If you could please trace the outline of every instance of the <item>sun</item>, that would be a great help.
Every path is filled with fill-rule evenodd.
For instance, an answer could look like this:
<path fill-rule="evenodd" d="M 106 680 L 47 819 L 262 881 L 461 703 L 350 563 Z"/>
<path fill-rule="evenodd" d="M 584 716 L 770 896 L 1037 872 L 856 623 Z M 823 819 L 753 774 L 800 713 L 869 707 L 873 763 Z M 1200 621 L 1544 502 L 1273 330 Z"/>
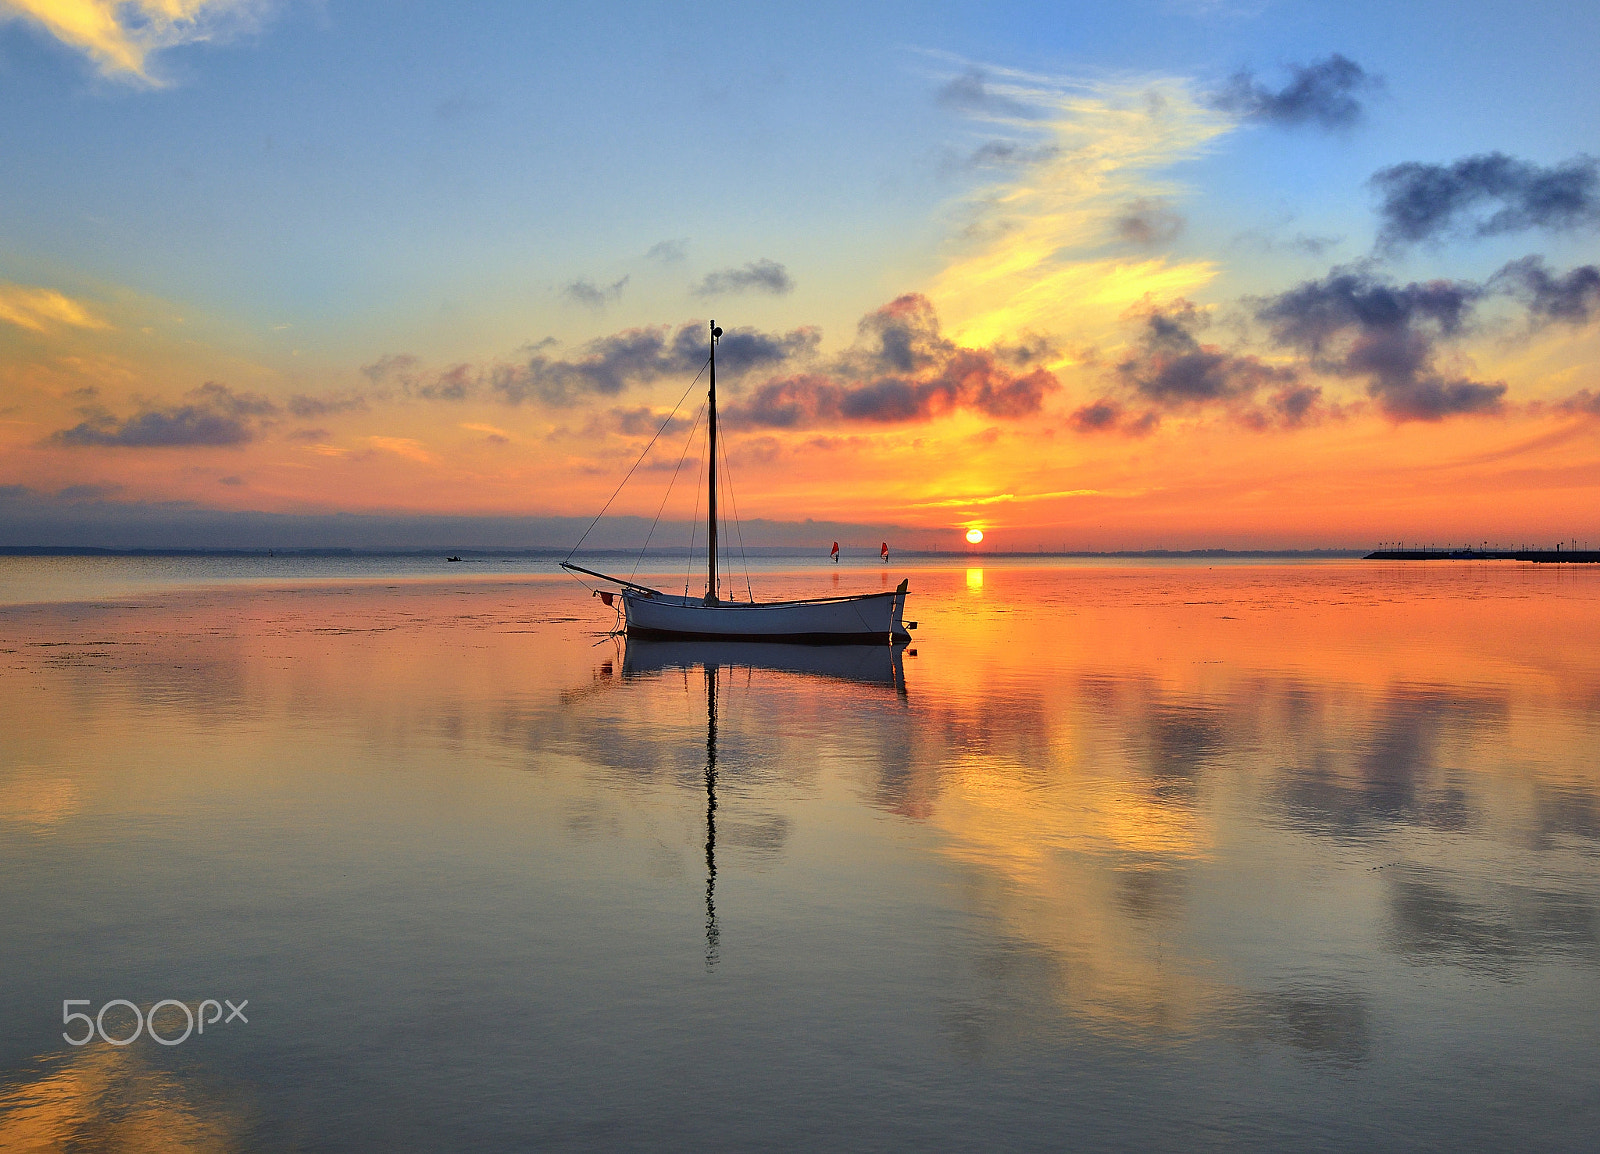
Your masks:
<path fill-rule="evenodd" d="M 982 530 L 975 528 L 968 530 L 965 535 L 967 541 L 972 544 L 977 544 L 981 543 L 984 537 Z"/>

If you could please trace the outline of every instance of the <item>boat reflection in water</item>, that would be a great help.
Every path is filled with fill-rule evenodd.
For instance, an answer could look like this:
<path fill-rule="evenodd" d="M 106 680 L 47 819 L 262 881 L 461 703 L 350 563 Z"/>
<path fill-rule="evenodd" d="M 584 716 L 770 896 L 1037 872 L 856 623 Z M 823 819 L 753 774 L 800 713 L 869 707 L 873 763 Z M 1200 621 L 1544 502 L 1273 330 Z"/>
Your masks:
<path fill-rule="evenodd" d="M 906 692 L 903 664 L 904 646 L 883 644 L 818 646 L 770 642 L 649 640 L 630 635 L 627 639 L 623 664 L 623 677 L 644 677 L 674 669 L 688 670 L 696 667 L 759 670 L 841 680 L 893 688 L 903 697 Z"/>
<path fill-rule="evenodd" d="M 719 959 L 719 936 L 715 904 L 716 862 L 717 709 L 719 681 L 726 672 L 759 670 L 852 682 L 894 690 L 903 700 L 906 696 L 902 645 L 864 645 L 816 646 L 766 642 L 649 640 L 630 635 L 626 639 L 622 668 L 623 679 L 650 678 L 672 670 L 703 669 L 706 691 L 707 729 L 704 775 L 706 797 L 705 886 L 706 965 L 713 968 Z"/>

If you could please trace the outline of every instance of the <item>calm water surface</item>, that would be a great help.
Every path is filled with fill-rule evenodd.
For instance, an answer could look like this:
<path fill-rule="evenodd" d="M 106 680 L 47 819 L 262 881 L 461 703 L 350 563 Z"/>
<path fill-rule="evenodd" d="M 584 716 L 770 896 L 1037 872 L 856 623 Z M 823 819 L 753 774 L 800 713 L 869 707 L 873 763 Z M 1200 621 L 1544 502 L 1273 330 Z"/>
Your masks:
<path fill-rule="evenodd" d="M 1600 1117 L 1600 568 L 1443 564 L 1060 566 L 761 572 L 758 594 L 870 589 L 910 576 L 916 653 L 627 644 L 604 636 L 612 615 L 572 581 L 511 566 L 305 562 L 266 571 L 243 562 L 4 559 L 0 576 L 0 1149 L 294 1149 L 695 1147 L 1196 1149 L 1591 1149 Z M 208 997 L 249 1006 L 174 1045 L 63 1041 L 63 999 L 150 1007 L 169 1038 Z M 134 1029 L 133 1010 L 115 1005 L 102 1018 L 112 1037 Z"/>

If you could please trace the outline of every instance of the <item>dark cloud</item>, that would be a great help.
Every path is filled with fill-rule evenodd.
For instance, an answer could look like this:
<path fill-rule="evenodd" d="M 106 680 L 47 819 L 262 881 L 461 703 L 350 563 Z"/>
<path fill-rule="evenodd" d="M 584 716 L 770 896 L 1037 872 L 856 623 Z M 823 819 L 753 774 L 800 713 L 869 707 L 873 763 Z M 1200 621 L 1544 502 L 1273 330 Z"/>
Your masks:
<path fill-rule="evenodd" d="M 920 294 L 905 294 L 862 318 L 858 323 L 857 340 L 852 353 L 867 373 L 886 372 L 911 373 L 933 366 L 948 358 L 958 346 L 942 336 L 936 312 L 931 302 Z"/>
<path fill-rule="evenodd" d="M 766 258 L 761 258 L 740 268 L 721 270 L 710 273 L 690 291 L 699 296 L 742 293 L 752 291 L 783 295 L 793 291 L 794 282 L 783 265 Z"/>
<path fill-rule="evenodd" d="M 1117 400 L 1103 397 L 1078 408 L 1068 418 L 1072 428 L 1081 434 L 1104 433 L 1118 433 L 1125 436 L 1140 437 L 1150 434 L 1159 426 L 1160 416 L 1154 409 L 1148 409 L 1137 415 Z"/>
<path fill-rule="evenodd" d="M 211 382 L 185 394 L 185 402 L 173 405 L 147 405 L 130 417 L 119 420 L 101 406 L 93 405 L 80 409 L 85 419 L 72 428 L 57 431 L 51 438 L 54 443 L 75 446 L 151 448 L 235 446 L 256 438 L 261 421 L 277 413 L 277 406 L 259 394 L 236 393 L 224 385 Z"/>
<path fill-rule="evenodd" d="M 1236 235 L 1231 242 L 1236 245 L 1247 245 L 1269 253 L 1284 251 L 1314 258 L 1321 258 L 1331 249 L 1344 241 L 1344 236 L 1318 236 L 1299 232 L 1291 237 L 1278 236 L 1274 228 L 1248 230 Z"/>
<path fill-rule="evenodd" d="M 285 406 L 292 415 L 306 419 L 353 411 L 367 411 L 368 405 L 366 397 L 360 394 L 347 392 L 323 397 L 316 397 L 304 394 L 295 394 L 288 399 Z"/>
<path fill-rule="evenodd" d="M 1243 119 L 1290 127 L 1313 124 L 1326 129 L 1346 128 L 1359 121 L 1363 110 L 1358 95 L 1379 87 L 1381 81 L 1345 56 L 1335 53 L 1325 59 L 1302 65 L 1290 65 L 1291 80 L 1283 88 L 1274 91 L 1258 83 L 1250 71 L 1242 70 L 1234 75 L 1225 87 L 1210 96 L 1208 103 L 1213 107 L 1239 116 Z"/>
<path fill-rule="evenodd" d="M 1002 360 L 1019 367 L 1042 363 L 1057 359 L 1061 356 L 1061 349 L 1054 340 L 1045 336 L 1029 333 L 1023 333 L 1017 337 L 1013 343 L 997 343 L 991 348 Z"/>
<path fill-rule="evenodd" d="M 849 423 L 880 424 L 924 421 L 958 409 L 979 412 L 992 417 L 1014 419 L 1039 412 L 1045 396 L 1059 387 L 1054 375 L 1039 367 L 1023 374 L 993 350 L 964 348 L 943 337 L 932 304 L 919 294 L 907 294 L 862 319 L 856 344 L 824 371 L 801 373 L 769 380 L 727 409 L 728 423 L 750 427 L 796 428 Z"/>
<path fill-rule="evenodd" d="M 497 366 L 488 373 L 490 387 L 503 400 L 514 404 L 535 398 L 550 404 L 566 404 L 583 395 L 615 396 L 631 385 L 673 376 L 694 376 L 706 361 L 709 336 L 704 324 L 688 323 L 671 335 L 665 326 L 628 330 L 589 342 L 575 358 L 559 358 L 539 350 L 521 364 Z M 798 329 L 785 334 L 770 334 L 747 328 L 726 330 L 718 349 L 718 367 L 731 377 L 756 369 L 771 368 L 812 355 L 821 336 L 813 329 Z"/>
<path fill-rule="evenodd" d="M 1369 394 L 1378 400 L 1385 414 L 1396 420 L 1438 420 L 1450 415 L 1499 411 L 1507 386 L 1449 377 L 1434 366 L 1437 342 L 1461 332 L 1484 289 L 1473 284 L 1440 280 L 1397 287 L 1362 269 L 1335 268 L 1322 280 L 1308 282 L 1258 303 L 1257 317 L 1268 325 L 1277 344 L 1308 354 L 1315 369 L 1335 375 L 1366 378 Z"/>
<path fill-rule="evenodd" d="M 981 145 L 964 157 L 952 158 L 945 166 L 947 170 L 973 170 L 990 168 L 1009 169 L 1023 168 L 1052 159 L 1061 151 L 1053 146 L 1029 147 L 1015 141 L 991 140 Z"/>
<path fill-rule="evenodd" d="M 1297 427 L 1318 417 L 1322 402 L 1322 390 L 1316 386 L 1292 383 L 1276 389 L 1260 398 L 1255 407 L 1240 414 L 1240 419 L 1247 425 L 1260 431 L 1275 427 Z"/>
<path fill-rule="evenodd" d="M 426 370 L 418 358 L 409 354 L 391 354 L 361 368 L 361 372 L 370 380 L 380 396 L 386 395 L 389 390 L 397 390 L 406 396 L 439 401 L 462 401 L 478 393 L 483 383 L 484 370 L 469 364 L 461 363 L 440 371 Z M 312 417 L 354 408 L 365 408 L 365 401 L 356 394 L 345 394 L 340 400 L 340 407 L 321 409 L 309 406 L 305 411 L 293 410 L 299 416 Z"/>
<path fill-rule="evenodd" d="M 1117 381 L 1147 403 L 1174 410 L 1219 403 L 1250 427 L 1299 426 L 1314 416 L 1321 390 L 1301 383 L 1295 369 L 1266 364 L 1253 356 L 1233 353 L 1199 341 L 1194 331 L 1204 326 L 1206 317 L 1189 302 L 1179 301 L 1165 308 L 1152 309 L 1144 316 L 1144 328 L 1133 356 L 1116 366 Z M 1082 431 L 1092 431 L 1095 426 L 1086 423 Z"/>
<path fill-rule="evenodd" d="M 641 406 L 631 409 L 613 409 L 610 414 L 618 431 L 630 436 L 644 436 L 653 435 L 662 423 L 660 416 L 647 406 Z"/>
<path fill-rule="evenodd" d="M 1153 247 L 1170 243 L 1181 234 L 1185 226 L 1184 218 L 1162 202 L 1140 197 L 1124 206 L 1114 225 L 1118 236 L 1124 241 L 1142 247 Z"/>
<path fill-rule="evenodd" d="M 457 364 L 424 381 L 413 381 L 410 391 L 427 400 L 460 401 L 467 399 L 476 393 L 481 382 L 481 371 L 467 364 Z"/>
<path fill-rule="evenodd" d="M 412 377 L 420 367 L 420 359 L 410 354 L 386 354 L 373 363 L 361 367 L 360 371 L 375 385 L 386 386 L 393 384 L 403 384 Z"/>
<path fill-rule="evenodd" d="M 1111 399 L 1103 398 L 1077 409 L 1069 418 L 1074 428 L 1081 432 L 1102 431 L 1116 427 L 1125 410 L 1121 404 Z"/>
<path fill-rule="evenodd" d="M 686 259 L 688 243 L 687 239 L 668 239 L 656 243 L 645 253 L 646 259 L 657 261 L 664 264 L 674 264 L 679 263 Z"/>
<path fill-rule="evenodd" d="M 1600 224 L 1600 162 L 1585 155 L 1546 168 L 1495 152 L 1462 158 L 1450 164 L 1408 162 L 1378 170 L 1369 182 L 1380 193 L 1380 244 L 1389 248 L 1455 234 L 1487 236 L 1534 229 L 1568 231 Z"/>
<path fill-rule="evenodd" d="M 562 297 L 573 303 L 592 308 L 602 308 L 607 304 L 619 299 L 631 277 L 625 276 L 607 286 L 598 286 L 588 278 L 579 278 L 563 286 L 561 290 Z"/>
<path fill-rule="evenodd" d="M 1577 415 L 1600 416 L 1600 393 L 1589 389 L 1582 389 L 1559 402 L 1555 407 L 1558 412 L 1569 415 Z"/>
<path fill-rule="evenodd" d="M 1526 302 L 1531 319 L 1537 323 L 1557 321 L 1579 324 L 1586 323 L 1596 311 L 1600 311 L 1600 267 L 1589 265 L 1576 267 L 1563 274 L 1555 274 L 1546 269 L 1540 256 L 1531 255 L 1505 264 L 1489 281 L 1490 287 L 1509 291 Z"/>
<path fill-rule="evenodd" d="M 1033 114 L 1024 104 L 994 92 L 989 88 L 987 75 L 979 69 L 974 68 L 942 85 L 936 94 L 936 102 L 946 108 L 965 113 L 992 117 L 1013 118 L 1031 118 Z"/>

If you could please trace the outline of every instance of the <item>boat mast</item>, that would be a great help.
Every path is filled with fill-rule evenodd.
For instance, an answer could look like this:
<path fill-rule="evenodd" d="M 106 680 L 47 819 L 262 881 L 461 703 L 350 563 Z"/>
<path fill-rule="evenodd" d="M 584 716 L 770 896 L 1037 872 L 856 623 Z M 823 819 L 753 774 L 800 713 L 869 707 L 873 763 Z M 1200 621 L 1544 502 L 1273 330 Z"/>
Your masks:
<path fill-rule="evenodd" d="M 705 603 L 709 605 L 718 602 L 717 561 L 718 536 L 717 497 L 717 424 L 715 362 L 715 351 L 722 332 L 712 319 L 710 323 L 711 343 L 710 359 L 709 410 L 709 479 L 708 528 L 709 555 L 708 560 L 708 580 Z"/>

